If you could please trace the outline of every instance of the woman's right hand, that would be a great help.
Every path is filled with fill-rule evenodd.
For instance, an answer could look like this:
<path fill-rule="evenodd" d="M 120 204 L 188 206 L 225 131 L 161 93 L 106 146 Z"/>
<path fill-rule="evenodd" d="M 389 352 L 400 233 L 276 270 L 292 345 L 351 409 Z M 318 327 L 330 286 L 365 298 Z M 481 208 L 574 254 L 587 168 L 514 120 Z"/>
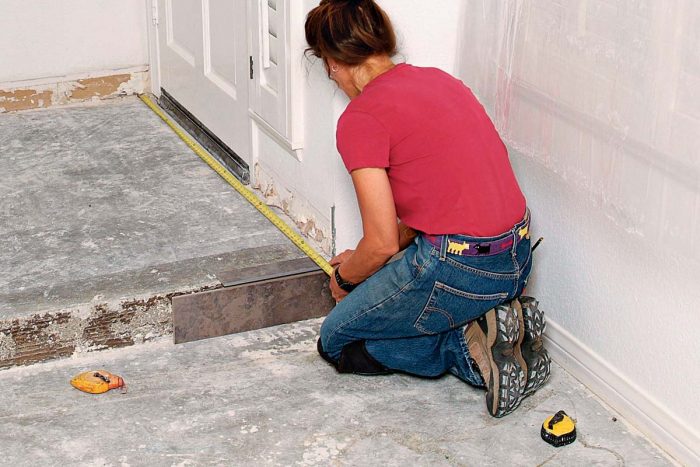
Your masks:
<path fill-rule="evenodd" d="M 329 262 L 331 266 L 338 266 L 344 262 L 351 257 L 355 250 L 352 250 L 348 249 L 343 252 L 332 258 Z"/>

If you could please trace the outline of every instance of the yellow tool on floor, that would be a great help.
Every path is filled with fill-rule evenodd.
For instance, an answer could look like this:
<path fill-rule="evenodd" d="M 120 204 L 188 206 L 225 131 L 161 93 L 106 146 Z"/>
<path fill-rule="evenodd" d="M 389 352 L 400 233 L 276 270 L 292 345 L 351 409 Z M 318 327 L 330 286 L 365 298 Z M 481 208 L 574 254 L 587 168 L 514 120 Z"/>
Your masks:
<path fill-rule="evenodd" d="M 333 268 L 322 256 L 306 243 L 304 239 L 289 226 L 266 204 L 259 199 L 219 162 L 209 154 L 172 120 L 146 95 L 141 94 L 140 99 L 158 116 L 206 163 L 262 214 L 286 236 L 305 254 L 317 264 L 325 272 L 330 276 L 333 272 Z"/>
<path fill-rule="evenodd" d="M 544 422 L 541 429 L 541 435 L 542 439 L 556 447 L 567 445 L 573 443 L 576 439 L 576 424 L 574 419 L 570 418 L 562 409 L 554 415 L 547 418 Z"/>
<path fill-rule="evenodd" d="M 104 370 L 98 370 L 96 371 L 90 371 L 82 373 L 74 377 L 70 382 L 73 387 L 87 393 L 96 394 L 101 394 L 113 389 L 122 388 L 122 392 L 126 394 L 126 384 L 120 376 L 112 374 Z"/>

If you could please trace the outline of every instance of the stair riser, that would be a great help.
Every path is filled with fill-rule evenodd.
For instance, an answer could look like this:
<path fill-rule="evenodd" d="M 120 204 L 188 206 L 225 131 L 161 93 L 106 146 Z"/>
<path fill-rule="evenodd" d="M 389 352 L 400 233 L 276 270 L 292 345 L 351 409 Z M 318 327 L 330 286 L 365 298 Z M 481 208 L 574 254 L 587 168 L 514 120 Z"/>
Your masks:
<path fill-rule="evenodd" d="M 68 357 L 76 353 L 88 352 L 110 348 L 122 347 L 144 342 L 173 334 L 172 305 L 172 297 L 211 290 L 211 286 L 194 290 L 110 303 L 88 304 L 69 309 L 35 314 L 27 317 L 0 321 L 0 369 L 21 365 L 28 365 L 58 358 Z"/>

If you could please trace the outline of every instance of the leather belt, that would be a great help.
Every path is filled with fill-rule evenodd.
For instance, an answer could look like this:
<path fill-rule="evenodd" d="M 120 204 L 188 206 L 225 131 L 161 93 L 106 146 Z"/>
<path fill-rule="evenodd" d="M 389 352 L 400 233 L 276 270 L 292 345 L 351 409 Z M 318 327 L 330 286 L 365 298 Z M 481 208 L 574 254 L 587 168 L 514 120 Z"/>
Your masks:
<path fill-rule="evenodd" d="M 512 248 L 514 240 L 519 243 L 523 238 L 529 238 L 529 221 L 526 224 L 517 230 L 515 236 L 509 235 L 499 239 L 488 241 L 481 241 L 476 237 L 470 237 L 470 240 L 458 237 L 465 237 L 458 235 L 454 235 L 452 239 L 450 235 L 433 235 L 423 234 L 423 237 L 436 248 L 441 248 L 444 236 L 448 243 L 446 252 L 450 254 L 464 256 L 482 256 L 499 254 Z"/>

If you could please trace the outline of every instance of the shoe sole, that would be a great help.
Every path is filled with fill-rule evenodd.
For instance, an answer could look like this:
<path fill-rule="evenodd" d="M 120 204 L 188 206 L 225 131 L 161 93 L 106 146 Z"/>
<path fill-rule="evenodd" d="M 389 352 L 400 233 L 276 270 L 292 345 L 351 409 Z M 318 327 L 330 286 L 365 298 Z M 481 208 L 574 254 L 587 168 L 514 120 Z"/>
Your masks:
<path fill-rule="evenodd" d="M 510 302 L 510 306 L 515 309 L 519 324 L 520 328 L 519 338 L 514 348 L 514 354 L 521 366 L 525 375 L 528 373 L 528 369 L 527 362 L 523 356 L 522 351 L 522 345 L 525 338 L 525 326 L 523 313 L 521 305 L 518 299 L 514 299 L 514 300 Z"/>
<path fill-rule="evenodd" d="M 543 312 L 539 309 L 537 300 L 533 297 L 521 296 L 518 300 L 521 306 L 523 324 L 522 328 L 524 334 L 521 346 L 521 354 L 527 369 L 527 381 L 523 393 L 524 397 L 530 395 L 536 391 L 546 383 L 550 376 L 551 359 L 543 345 L 542 337 L 546 329 L 546 320 Z"/>
<path fill-rule="evenodd" d="M 486 398 L 488 410 L 491 415 L 498 418 L 505 416 L 515 410 L 520 404 L 526 380 L 525 372 L 515 355 L 515 347 L 520 339 L 521 329 L 516 310 L 507 304 L 498 306 L 493 310 L 486 314 L 487 328 L 486 341 L 491 369 L 491 376 Z"/>

